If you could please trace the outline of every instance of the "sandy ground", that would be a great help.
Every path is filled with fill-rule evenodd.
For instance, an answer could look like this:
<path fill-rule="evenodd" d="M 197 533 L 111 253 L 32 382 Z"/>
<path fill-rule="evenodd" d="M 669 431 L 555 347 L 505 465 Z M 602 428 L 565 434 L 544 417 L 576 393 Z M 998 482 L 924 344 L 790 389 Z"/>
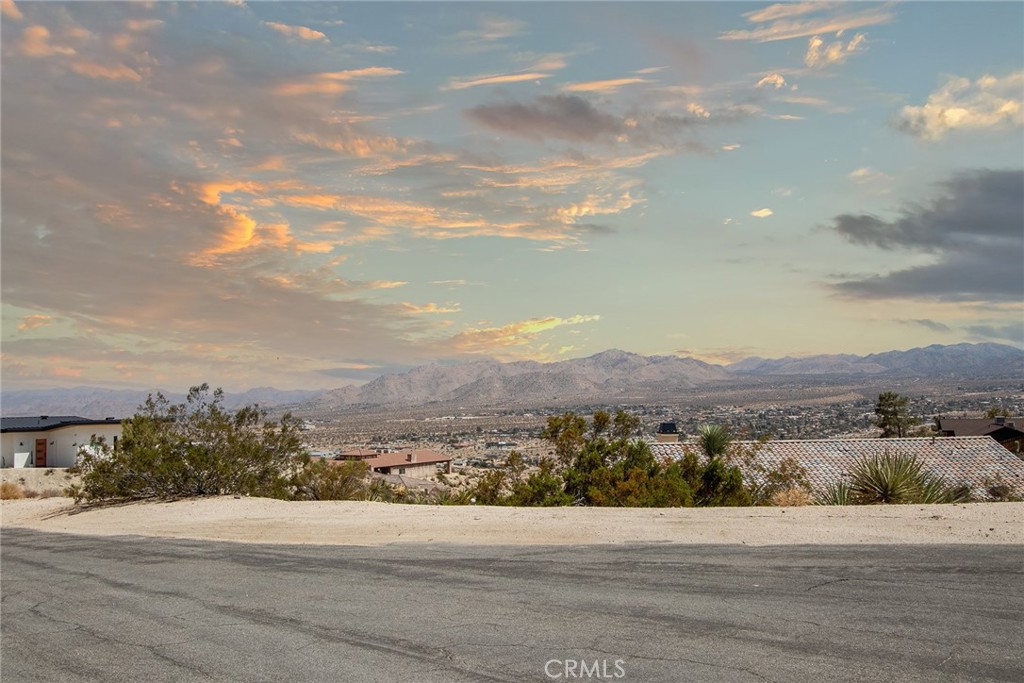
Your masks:
<path fill-rule="evenodd" d="M 777 545 L 806 544 L 933 544 L 937 543 L 1024 544 L 1024 503 L 994 503 L 966 505 L 762 508 L 657 509 L 561 508 L 548 509 L 471 506 L 417 506 L 362 502 L 289 502 L 266 499 L 219 497 L 163 503 L 136 504 L 79 511 L 65 498 L 4 501 L 0 507 L 0 526 L 92 535 L 138 535 L 248 542 L 349 545 L 382 545 L 394 543 L 544 544 L 655 543 Z"/>

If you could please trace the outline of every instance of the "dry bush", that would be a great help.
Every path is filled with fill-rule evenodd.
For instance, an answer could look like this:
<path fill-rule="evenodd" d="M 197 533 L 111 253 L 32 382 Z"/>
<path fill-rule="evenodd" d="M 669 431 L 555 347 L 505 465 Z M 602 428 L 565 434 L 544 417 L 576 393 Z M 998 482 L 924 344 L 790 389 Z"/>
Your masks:
<path fill-rule="evenodd" d="M 25 487 L 23 490 L 23 498 L 36 498 L 39 496 L 39 492 L 33 489 Z"/>
<path fill-rule="evenodd" d="M 11 482 L 2 482 L 0 485 L 0 499 L 5 500 L 12 500 L 24 498 L 24 494 L 20 486 Z"/>
<path fill-rule="evenodd" d="M 813 501 L 812 494 L 800 486 L 796 486 L 776 492 L 771 499 L 771 504 L 775 506 L 789 507 L 810 505 Z"/>
<path fill-rule="evenodd" d="M 61 489 L 53 487 L 49 487 L 39 492 L 39 498 L 44 498 L 63 497 L 65 494 Z"/>

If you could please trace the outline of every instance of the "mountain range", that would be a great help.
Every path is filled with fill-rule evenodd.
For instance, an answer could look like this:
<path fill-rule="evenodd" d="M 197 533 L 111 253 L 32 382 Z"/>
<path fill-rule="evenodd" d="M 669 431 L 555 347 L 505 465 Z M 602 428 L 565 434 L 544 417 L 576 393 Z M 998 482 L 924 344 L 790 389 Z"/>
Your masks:
<path fill-rule="evenodd" d="M 679 356 L 644 356 L 619 350 L 609 350 L 588 357 L 548 363 L 524 361 L 506 363 L 484 360 L 454 365 L 430 363 L 399 374 L 383 375 L 366 384 L 323 391 L 285 391 L 264 387 L 225 396 L 225 408 L 235 408 L 254 402 L 266 407 L 292 405 L 296 410 L 327 411 L 354 406 L 412 406 L 430 404 L 539 406 L 572 402 L 612 402 L 683 393 L 698 387 L 726 386 L 763 378 L 790 377 L 810 383 L 844 377 L 860 378 L 911 377 L 942 379 L 994 377 L 1024 379 L 1024 350 L 1001 344 L 939 345 L 859 356 L 846 354 L 774 359 L 752 357 L 724 366 Z M 0 398 L 3 415 L 73 414 L 88 417 L 124 416 L 132 414 L 149 392 L 80 387 L 74 389 L 6 390 Z M 183 395 L 165 393 L 173 401 L 183 400 Z"/>

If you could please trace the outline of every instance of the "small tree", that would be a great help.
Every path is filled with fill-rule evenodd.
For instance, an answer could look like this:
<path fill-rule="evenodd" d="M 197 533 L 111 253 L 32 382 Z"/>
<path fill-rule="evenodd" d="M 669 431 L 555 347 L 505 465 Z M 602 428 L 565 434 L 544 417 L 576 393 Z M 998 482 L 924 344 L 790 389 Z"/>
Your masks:
<path fill-rule="evenodd" d="M 76 501 L 138 500 L 228 494 L 284 498 L 291 494 L 290 477 L 303 465 L 300 457 L 304 452 L 299 421 L 287 414 L 278 422 L 267 420 L 267 411 L 252 404 L 233 413 L 222 408 L 223 391 L 219 389 L 210 394 L 208 384 L 190 388 L 185 404 L 171 404 L 162 394 L 150 395 L 135 415 L 122 423 L 122 437 L 112 446 L 101 440 L 80 452 L 78 466 L 82 474 L 81 484 L 72 491 Z"/>
<path fill-rule="evenodd" d="M 920 424 L 917 419 L 910 416 L 908 410 L 909 398 L 902 396 L 895 392 L 884 392 L 879 395 L 875 410 L 876 416 L 875 424 L 882 430 L 881 438 L 892 438 L 897 437 L 901 438 L 907 435 L 909 428 Z"/>

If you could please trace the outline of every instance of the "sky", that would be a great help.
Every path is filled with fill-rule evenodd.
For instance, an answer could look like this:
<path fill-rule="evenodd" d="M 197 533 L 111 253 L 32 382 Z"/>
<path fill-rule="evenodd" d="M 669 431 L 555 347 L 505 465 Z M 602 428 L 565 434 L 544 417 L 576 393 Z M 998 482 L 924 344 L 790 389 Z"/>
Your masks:
<path fill-rule="evenodd" d="M 7 389 L 86 385 L 180 390 L 203 381 L 235 391 L 258 386 L 319 389 L 360 382 L 425 363 L 479 359 L 556 361 L 618 348 L 642 354 L 677 354 L 723 364 L 745 358 L 876 352 L 966 341 L 1024 345 L 1024 4 L 1019 2 L 789 3 L 618 3 L 15 2 L 2 0 L 2 231 L 2 382 Z"/>

